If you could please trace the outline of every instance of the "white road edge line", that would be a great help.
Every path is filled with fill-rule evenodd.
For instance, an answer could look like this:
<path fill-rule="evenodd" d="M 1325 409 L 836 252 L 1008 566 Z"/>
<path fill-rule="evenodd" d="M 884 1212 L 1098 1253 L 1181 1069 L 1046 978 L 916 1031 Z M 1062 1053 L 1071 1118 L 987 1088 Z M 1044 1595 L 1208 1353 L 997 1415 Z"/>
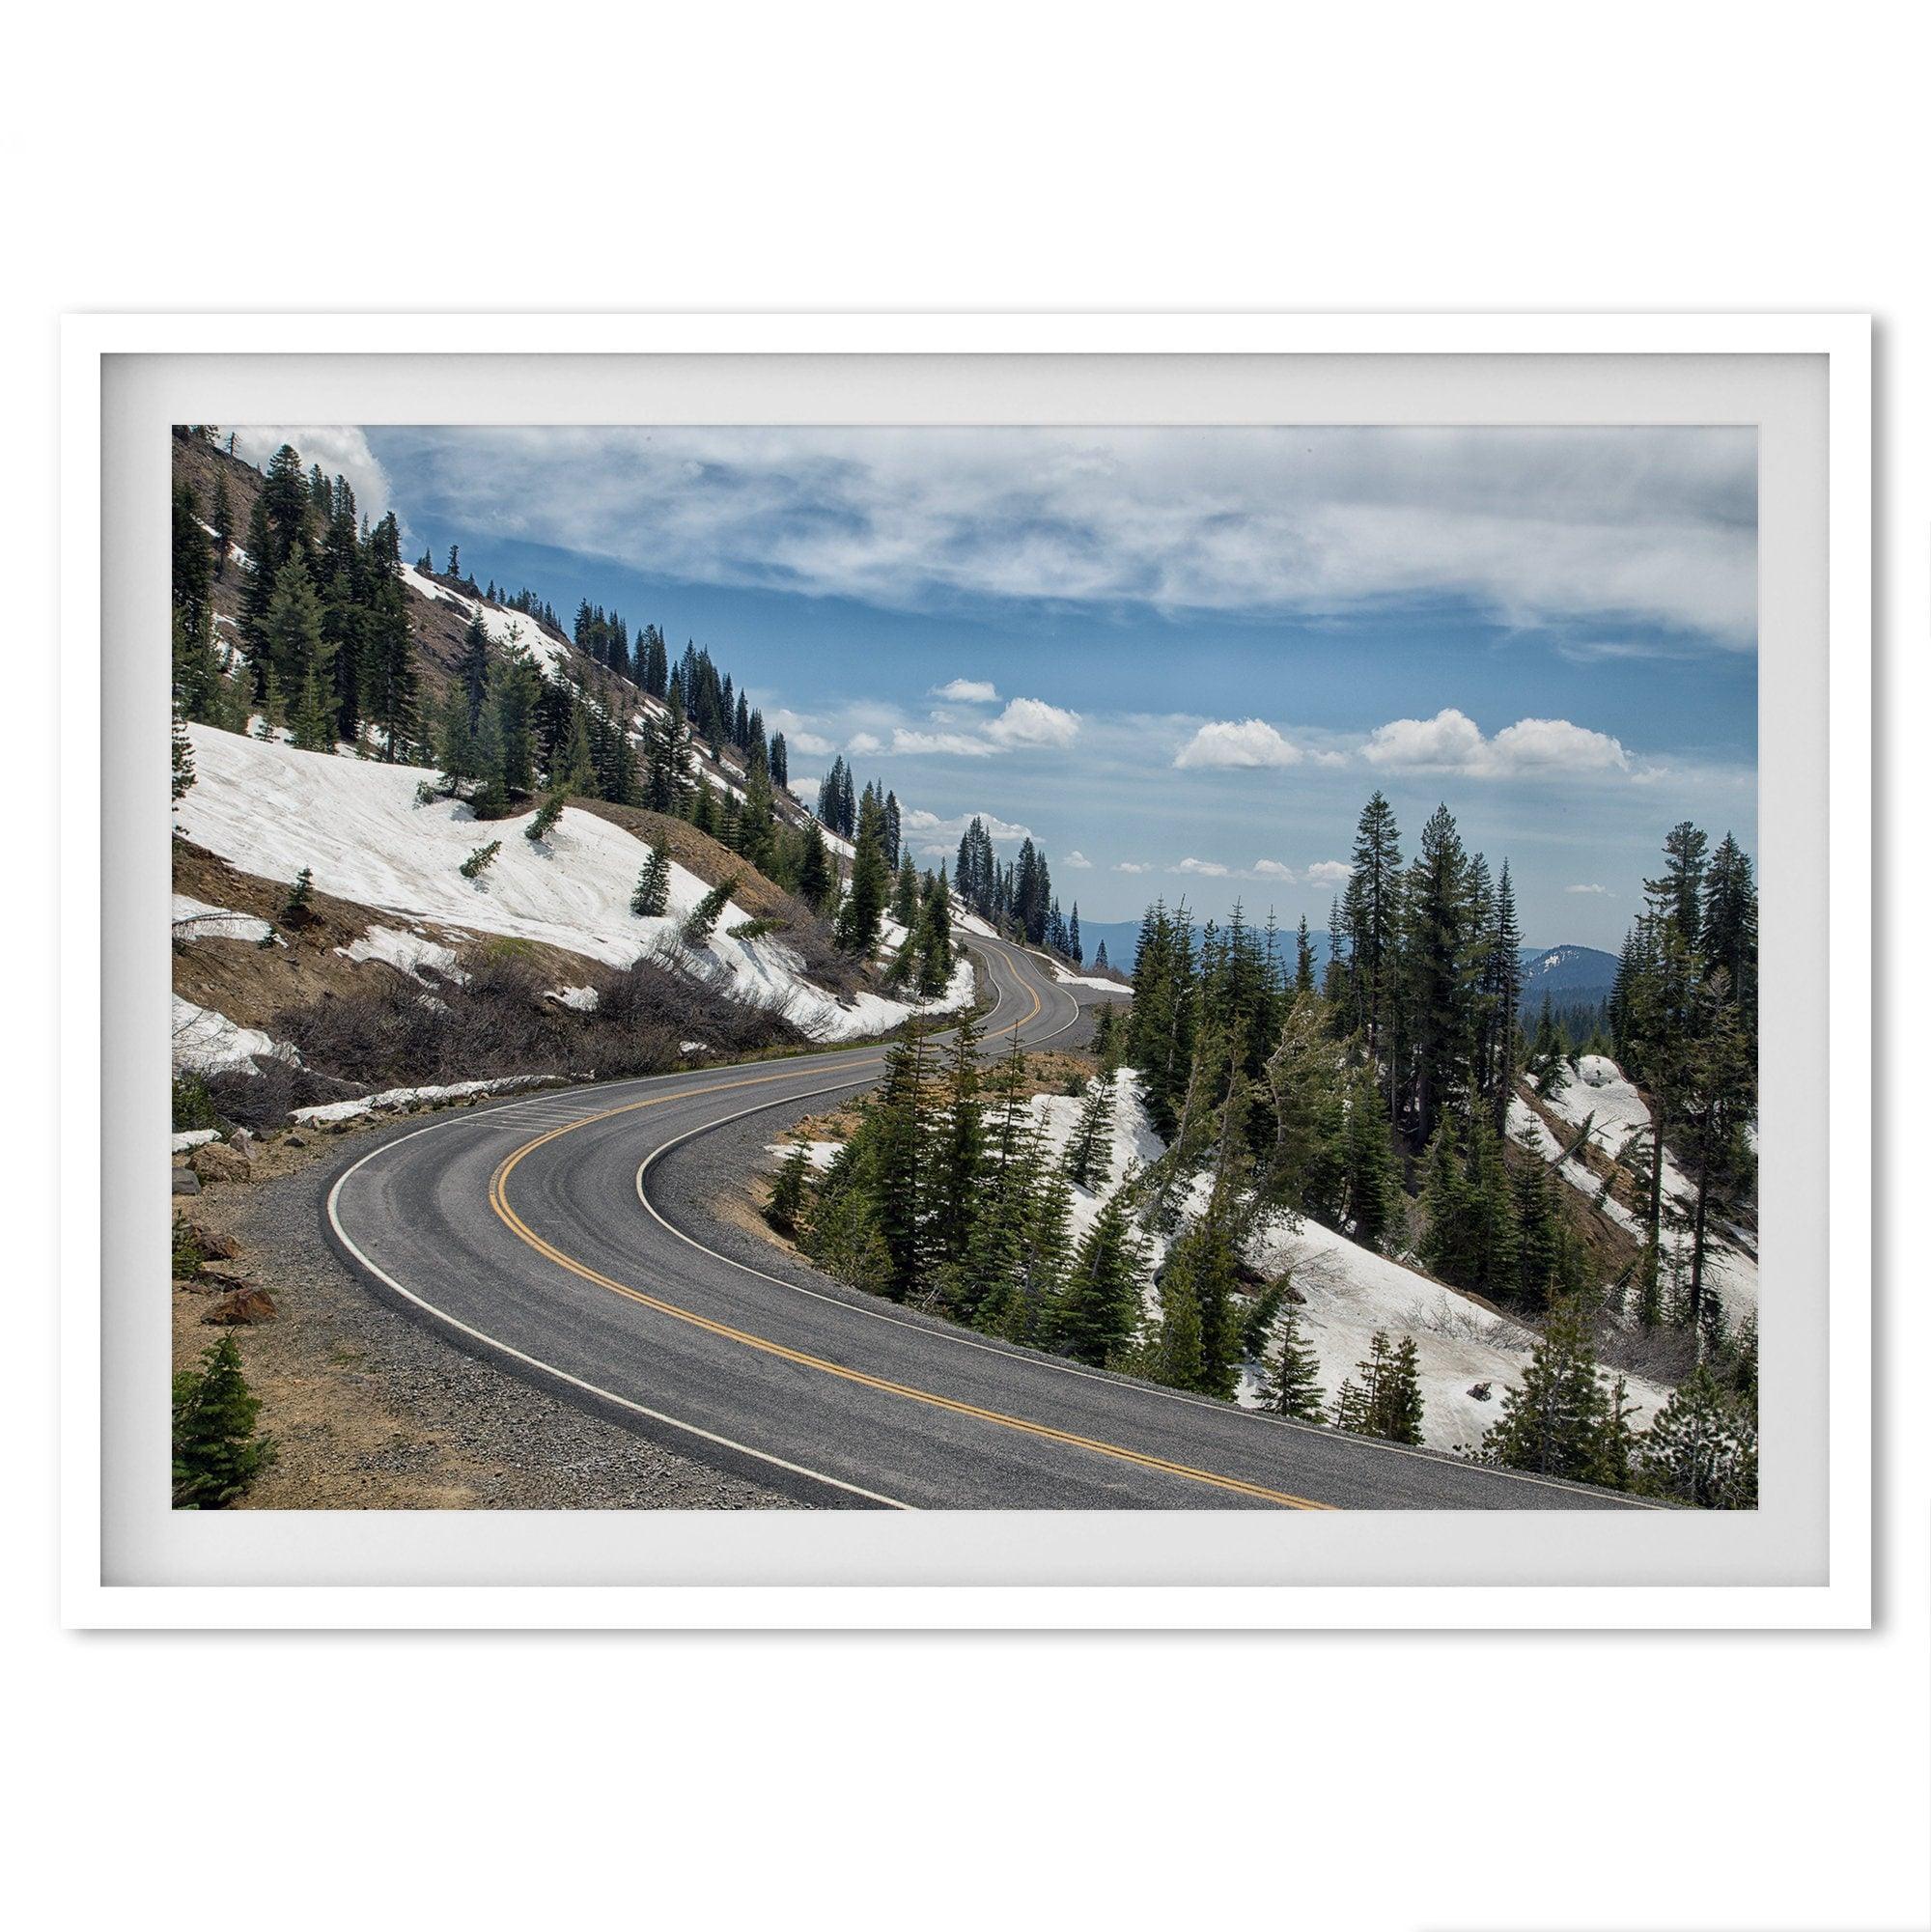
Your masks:
<path fill-rule="evenodd" d="M 371 1150 L 337 1178 L 327 1197 L 327 1216 L 336 1236 L 366 1271 L 427 1314 L 489 1348 L 572 1386 L 658 1423 L 776 1468 L 888 1508 L 910 1511 L 912 1505 L 788 1460 L 654 1409 L 576 1376 L 482 1331 L 418 1295 L 378 1266 L 348 1233 L 337 1211 L 341 1190 L 368 1162 L 403 1142 L 446 1126 L 460 1124 L 463 1115 L 452 1120 L 434 1123 Z"/>

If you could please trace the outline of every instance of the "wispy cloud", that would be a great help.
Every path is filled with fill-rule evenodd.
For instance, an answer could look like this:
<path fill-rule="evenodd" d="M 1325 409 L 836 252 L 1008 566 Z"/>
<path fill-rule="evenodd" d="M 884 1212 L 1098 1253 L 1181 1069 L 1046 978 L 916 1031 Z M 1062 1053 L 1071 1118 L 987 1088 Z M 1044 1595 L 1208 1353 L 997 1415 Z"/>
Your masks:
<path fill-rule="evenodd" d="M 406 461 L 412 490 L 475 532 L 602 554 L 671 579 L 851 598 L 896 610 L 929 610 L 973 598 L 1235 612 L 1346 613 L 1396 601 L 1457 599 L 1516 627 L 1652 625 L 1718 648 L 1753 649 L 1756 626 L 1756 438 L 1749 429 L 441 429 L 377 432 L 392 471 Z"/>
<path fill-rule="evenodd" d="M 1566 886 L 1564 890 L 1567 894 L 1576 895 L 1608 896 L 1607 889 L 1602 883 L 1575 883 Z"/>
<path fill-rule="evenodd" d="M 956 703 L 978 704 L 997 703 L 998 694 L 993 683 L 955 678 L 946 684 L 934 687 L 931 694 Z"/>

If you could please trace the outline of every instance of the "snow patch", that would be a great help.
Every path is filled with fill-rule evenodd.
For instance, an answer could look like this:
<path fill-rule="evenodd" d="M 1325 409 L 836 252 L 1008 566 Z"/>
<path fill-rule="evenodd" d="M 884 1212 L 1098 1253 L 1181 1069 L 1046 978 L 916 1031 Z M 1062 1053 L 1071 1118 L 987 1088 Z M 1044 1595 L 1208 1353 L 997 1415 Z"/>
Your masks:
<path fill-rule="evenodd" d="M 392 1111 L 418 1106 L 550 1083 L 552 1076 L 513 1076 L 435 1086 L 406 1087 L 388 1090 L 367 1097 L 294 1109 L 291 1117 L 295 1123 L 313 1125 L 335 1124 L 378 1112 Z"/>
<path fill-rule="evenodd" d="M 544 996 L 574 1011 L 584 1013 L 595 1012 L 600 996 L 596 988 L 587 985 L 548 990 Z"/>
<path fill-rule="evenodd" d="M 295 1060 L 294 1049 L 271 1040 L 264 1031 L 240 1026 L 217 1012 L 198 1006 L 175 994 L 172 1010 L 172 1057 L 175 1070 L 207 1074 L 238 1067 L 252 1073 L 258 1056 Z"/>
<path fill-rule="evenodd" d="M 391 966 L 419 981 L 429 972 L 461 983 L 469 977 L 458 965 L 456 952 L 418 934 L 374 925 L 349 946 L 335 948 L 338 955 L 353 961 L 378 961 Z"/>
<path fill-rule="evenodd" d="M 171 1140 L 171 1153 L 180 1154 L 210 1143 L 220 1137 L 217 1130 L 208 1129 L 173 1134 Z"/>
<path fill-rule="evenodd" d="M 217 908 L 182 894 L 173 894 L 172 899 L 172 924 L 175 937 L 191 942 L 208 938 L 226 938 L 259 943 L 270 938 L 272 930 L 268 922 L 253 915 Z"/>

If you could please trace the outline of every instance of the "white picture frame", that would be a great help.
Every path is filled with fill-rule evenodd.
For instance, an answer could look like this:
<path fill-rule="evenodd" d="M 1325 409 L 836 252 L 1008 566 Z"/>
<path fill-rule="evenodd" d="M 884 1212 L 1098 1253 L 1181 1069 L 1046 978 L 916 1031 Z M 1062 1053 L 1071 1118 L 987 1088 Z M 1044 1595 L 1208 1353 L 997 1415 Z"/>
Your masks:
<path fill-rule="evenodd" d="M 63 334 L 62 910 L 63 1614 L 79 1627 L 1219 1628 L 1866 1628 L 1871 1616 L 1871 385 L 1869 319 L 1825 316 L 1288 316 L 70 317 Z M 103 568 L 114 489 L 154 486 L 156 516 L 165 520 L 165 447 L 108 470 L 102 439 L 121 433 L 105 404 L 111 372 L 227 371 L 228 396 L 275 420 L 464 420 L 444 407 L 400 416 L 438 363 L 500 407 L 467 420 L 569 421 L 506 383 L 518 357 L 560 358 L 557 371 L 589 369 L 589 359 L 741 358 L 746 407 L 780 410 L 786 384 L 819 412 L 841 405 L 818 376 L 852 358 L 983 358 L 986 371 L 1126 367 L 1125 358 L 1176 358 L 1175 371 L 1228 369 L 1236 358 L 1280 358 L 1370 384 L 1385 371 L 1393 410 L 1414 409 L 1420 358 L 1495 381 L 1582 358 L 1630 358 L 1693 396 L 1702 370 L 1783 361 L 1822 366 L 1824 412 L 1815 462 L 1790 497 L 1793 518 L 1823 518 L 1819 554 L 1828 566 L 1828 638 L 1793 642 L 1793 663 L 1825 650 L 1811 692 L 1765 688 L 1766 714 L 1790 703 L 1789 745 L 1814 743 L 1828 823 L 1809 828 L 1828 875 L 1821 977 L 1777 1024 L 1824 1028 L 1821 1147 L 1828 1147 L 1827 1293 L 1821 1314 L 1824 1465 L 1809 1516 L 1820 1558 L 1801 1582 L 1511 1582 L 1499 1542 L 1485 1581 L 1275 1582 L 917 1582 L 917 1566 L 888 1582 L 798 1581 L 808 1519 L 737 1518 L 736 1582 L 570 1582 L 561 1525 L 470 1515 L 458 1525 L 368 1524 L 368 1542 L 456 1536 L 445 1582 L 374 1582 L 382 1564 L 342 1554 L 360 1518 L 172 1518 L 165 1532 L 192 1545 L 180 1571 L 127 1567 L 128 1526 L 156 1513 L 119 1444 L 132 1418 L 103 1407 L 102 1229 L 146 1210 L 124 1162 L 104 1188 L 102 1159 L 122 1126 L 103 1110 L 102 857 L 132 866 L 126 817 L 102 809 L 126 770 L 102 758 Z M 329 1549 L 297 1582 L 217 1582 L 222 1540 L 238 1533 Z M 307 416 L 268 402 L 298 367 L 335 408 Z M 1710 1517 L 1681 1517 L 1663 1533 L 1719 1539 L 1742 1532 Z M 1766 1486 L 1776 1483 L 1776 1407 L 1766 1406 Z M 501 1545 L 494 1582 L 474 1581 L 488 1543 Z M 1779 862 L 1766 828 L 1767 906 Z M 250 420 L 231 403 L 193 420 Z M 139 690 L 116 679 L 113 704 L 138 703 Z M 762 1547 L 781 1581 L 754 1579 Z"/>

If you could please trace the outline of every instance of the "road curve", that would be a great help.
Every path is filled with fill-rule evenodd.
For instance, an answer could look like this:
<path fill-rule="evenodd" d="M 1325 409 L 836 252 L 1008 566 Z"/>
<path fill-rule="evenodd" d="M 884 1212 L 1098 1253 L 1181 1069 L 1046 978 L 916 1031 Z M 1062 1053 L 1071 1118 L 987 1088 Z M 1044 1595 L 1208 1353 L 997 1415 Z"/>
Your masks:
<path fill-rule="evenodd" d="M 1301 1425 L 1081 1367 L 891 1305 L 773 1256 L 770 1273 L 712 1248 L 700 1218 L 683 1224 L 662 1203 L 659 1180 L 706 1135 L 754 1112 L 770 1119 L 768 1134 L 879 1077 L 884 1050 L 872 1044 L 833 1052 L 572 1089 L 463 1112 L 389 1137 L 347 1163 L 325 1199 L 329 1236 L 352 1267 L 460 1344 L 597 1406 L 657 1441 L 822 1505 L 925 1508 L 1554 1508 L 1628 1506 L 1626 1498 Z M 985 1030 L 1043 1046 L 1077 1022 L 1078 1003 L 1035 956 L 999 940 L 972 938 L 997 995 Z"/>

